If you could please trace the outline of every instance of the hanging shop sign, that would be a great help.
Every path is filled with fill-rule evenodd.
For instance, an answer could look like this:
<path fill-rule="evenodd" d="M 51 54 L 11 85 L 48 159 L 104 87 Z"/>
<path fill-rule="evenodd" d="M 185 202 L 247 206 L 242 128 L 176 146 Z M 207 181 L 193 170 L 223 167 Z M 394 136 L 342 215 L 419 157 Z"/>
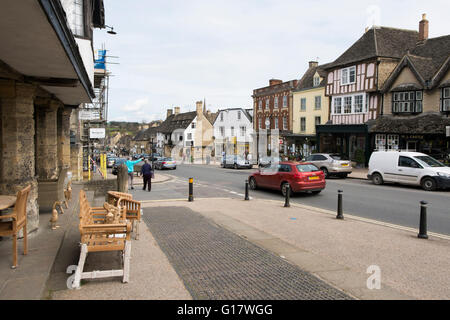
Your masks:
<path fill-rule="evenodd" d="M 89 131 L 89 135 L 90 139 L 104 139 L 105 137 L 105 128 L 90 128 Z"/>

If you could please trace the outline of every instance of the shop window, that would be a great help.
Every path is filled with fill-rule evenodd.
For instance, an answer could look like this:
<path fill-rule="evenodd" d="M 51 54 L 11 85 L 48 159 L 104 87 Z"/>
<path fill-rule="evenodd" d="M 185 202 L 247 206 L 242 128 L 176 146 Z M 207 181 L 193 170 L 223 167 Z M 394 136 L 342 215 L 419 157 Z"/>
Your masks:
<path fill-rule="evenodd" d="M 399 136 L 397 135 L 387 135 L 387 149 L 390 150 L 398 150 L 399 142 Z"/>

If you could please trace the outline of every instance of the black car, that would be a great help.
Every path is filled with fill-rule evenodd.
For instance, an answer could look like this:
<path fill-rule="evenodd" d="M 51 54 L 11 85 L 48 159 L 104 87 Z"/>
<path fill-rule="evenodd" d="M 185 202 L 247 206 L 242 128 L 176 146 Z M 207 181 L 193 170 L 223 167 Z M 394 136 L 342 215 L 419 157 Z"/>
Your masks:
<path fill-rule="evenodd" d="M 125 164 L 127 160 L 128 159 L 121 158 L 117 158 L 114 163 L 114 164 L 112 168 L 112 173 L 113 175 L 117 175 L 118 171 L 118 167 L 122 164 Z"/>

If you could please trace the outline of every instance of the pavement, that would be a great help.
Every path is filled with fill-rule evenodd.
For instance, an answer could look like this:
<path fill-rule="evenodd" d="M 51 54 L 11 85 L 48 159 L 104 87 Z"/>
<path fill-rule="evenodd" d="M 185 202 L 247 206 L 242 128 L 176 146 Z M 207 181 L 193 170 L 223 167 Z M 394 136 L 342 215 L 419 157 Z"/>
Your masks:
<path fill-rule="evenodd" d="M 30 250 L 28 256 L 19 255 L 19 267 L 14 270 L 9 268 L 11 261 L 11 240 L 0 241 L 0 255 L 9 259 L 0 259 L 0 299 L 45 299 L 62 300 L 129 299 L 179 300 L 202 299 L 419 299 L 450 299 L 450 279 L 447 274 L 450 257 L 450 237 L 433 233 L 428 240 L 417 239 L 417 230 L 344 214 L 345 220 L 335 220 L 335 212 L 295 203 L 284 209 L 282 201 L 263 199 L 245 201 L 240 198 L 195 198 L 194 203 L 183 200 L 143 200 L 143 217 L 140 227 L 140 238 L 132 241 L 130 282 L 124 285 L 119 278 L 83 280 L 80 290 L 68 290 L 66 283 L 69 276 L 65 271 L 68 266 L 77 264 L 79 255 L 78 206 L 78 193 L 83 185 L 74 183 L 73 197 L 64 215 L 60 215 L 59 229 L 52 231 L 47 222 L 50 216 L 41 215 L 39 231 L 29 237 Z M 119 266 L 120 260 L 117 252 L 88 254 L 85 271 L 112 269 Z M 380 281 L 381 289 L 368 289 L 368 283 L 376 275 Z M 92 205 L 101 205 L 104 199 L 93 197 L 95 192 L 88 192 L 88 198 Z M 169 179 L 160 172 L 161 184 Z"/>

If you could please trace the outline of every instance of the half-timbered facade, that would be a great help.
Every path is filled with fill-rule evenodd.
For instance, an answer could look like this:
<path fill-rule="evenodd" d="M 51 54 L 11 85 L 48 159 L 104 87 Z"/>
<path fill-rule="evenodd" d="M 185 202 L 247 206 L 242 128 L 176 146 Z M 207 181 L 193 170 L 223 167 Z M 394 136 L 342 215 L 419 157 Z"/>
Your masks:
<path fill-rule="evenodd" d="M 381 112 L 382 102 L 382 94 L 380 90 L 388 76 L 394 69 L 404 54 L 415 46 L 419 37 L 419 33 L 414 31 L 375 26 L 366 31 L 364 35 L 336 60 L 332 63 L 326 66 L 327 76 L 325 91 L 326 96 L 329 97 L 329 122 L 325 125 L 317 126 L 317 136 L 320 152 L 340 153 L 340 154 L 363 165 L 367 164 L 372 148 L 372 138 L 369 134 L 368 128 L 377 118 Z"/>

